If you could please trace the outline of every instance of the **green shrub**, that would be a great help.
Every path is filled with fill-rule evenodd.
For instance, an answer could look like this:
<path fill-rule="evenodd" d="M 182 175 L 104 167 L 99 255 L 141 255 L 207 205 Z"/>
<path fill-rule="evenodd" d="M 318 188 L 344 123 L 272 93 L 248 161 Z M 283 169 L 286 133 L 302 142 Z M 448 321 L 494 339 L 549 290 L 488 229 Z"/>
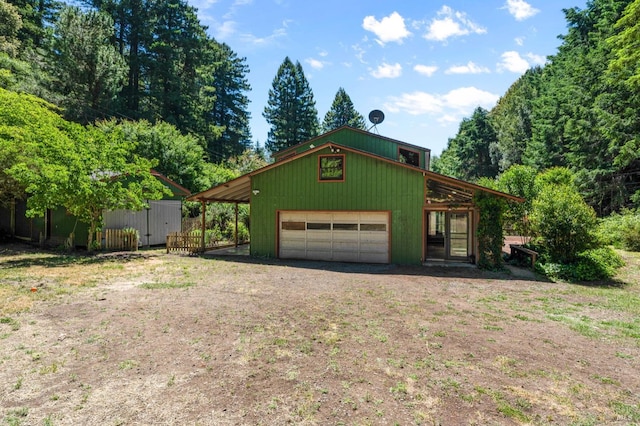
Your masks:
<path fill-rule="evenodd" d="M 597 239 L 594 231 L 597 223 L 595 211 L 585 203 L 582 197 L 572 185 L 555 185 L 551 184 L 541 188 L 537 198 L 533 201 L 532 210 L 530 217 L 532 229 L 537 238 L 541 250 L 548 255 L 551 262 L 567 264 L 575 262 L 577 254 L 597 245 Z"/>
<path fill-rule="evenodd" d="M 240 222 L 238 224 L 238 242 L 241 243 L 248 242 L 250 237 L 249 236 L 249 231 L 247 227 L 244 223 Z M 228 226 L 224 233 L 225 238 L 230 241 L 234 241 L 235 237 L 235 224 L 230 224 L 232 225 Z"/>
<path fill-rule="evenodd" d="M 222 233 L 217 226 L 212 229 L 205 229 L 205 246 L 212 246 L 216 242 L 222 240 Z M 201 236 L 201 229 L 195 230 L 191 231 L 191 235 Z"/>
<path fill-rule="evenodd" d="M 640 251 L 640 212 L 636 212 L 627 210 L 622 212 L 622 214 L 615 213 L 608 217 L 600 220 L 598 225 L 597 232 L 598 238 L 603 244 L 612 245 L 619 248 L 631 251 Z"/>
<path fill-rule="evenodd" d="M 537 262 L 536 266 L 536 270 L 553 279 L 558 279 L 568 281 L 593 281 L 613 278 L 618 268 L 622 267 L 624 263 L 620 256 L 608 246 L 603 248 L 591 249 L 578 254 L 575 261 L 572 263 Z"/>

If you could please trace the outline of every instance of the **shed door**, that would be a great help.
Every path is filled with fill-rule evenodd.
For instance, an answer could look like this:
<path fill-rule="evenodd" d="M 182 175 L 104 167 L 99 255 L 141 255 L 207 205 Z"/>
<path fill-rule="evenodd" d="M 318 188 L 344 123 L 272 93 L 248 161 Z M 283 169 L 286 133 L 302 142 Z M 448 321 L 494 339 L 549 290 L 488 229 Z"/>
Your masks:
<path fill-rule="evenodd" d="M 371 263 L 389 263 L 389 214 L 384 212 L 281 212 L 279 216 L 279 258 L 286 258 Z"/>
<path fill-rule="evenodd" d="M 120 210 L 104 212 L 104 228 L 125 228 L 129 227 L 136 228 L 140 235 L 140 244 L 145 245 L 161 245 L 166 243 L 166 236 L 171 232 L 181 232 L 181 201 L 177 200 L 153 200 L 149 202 L 149 209 L 140 211 Z"/>

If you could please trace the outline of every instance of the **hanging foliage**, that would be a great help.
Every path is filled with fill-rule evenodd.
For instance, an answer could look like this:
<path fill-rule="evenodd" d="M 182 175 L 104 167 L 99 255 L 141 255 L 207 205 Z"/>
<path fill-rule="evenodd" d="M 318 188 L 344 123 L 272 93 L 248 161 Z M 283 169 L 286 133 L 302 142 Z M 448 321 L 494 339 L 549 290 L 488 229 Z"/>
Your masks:
<path fill-rule="evenodd" d="M 503 217 L 506 206 L 504 199 L 482 191 L 477 191 L 474 196 L 474 202 L 478 207 L 480 216 L 476 234 L 478 242 L 478 267 L 482 269 L 495 270 L 503 269 L 502 249 L 504 242 Z"/>

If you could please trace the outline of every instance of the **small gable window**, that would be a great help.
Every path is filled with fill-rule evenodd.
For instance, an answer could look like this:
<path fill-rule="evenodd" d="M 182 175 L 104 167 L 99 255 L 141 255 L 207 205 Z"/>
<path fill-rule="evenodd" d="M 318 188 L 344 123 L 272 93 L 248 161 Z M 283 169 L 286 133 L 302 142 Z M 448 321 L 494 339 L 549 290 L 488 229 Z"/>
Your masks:
<path fill-rule="evenodd" d="M 413 166 L 420 167 L 420 154 L 415 151 L 403 148 L 399 148 L 398 155 L 400 162 L 408 164 Z"/>
<path fill-rule="evenodd" d="M 319 181 L 344 181 L 344 171 L 345 159 L 344 155 L 323 155 L 319 157 Z"/>

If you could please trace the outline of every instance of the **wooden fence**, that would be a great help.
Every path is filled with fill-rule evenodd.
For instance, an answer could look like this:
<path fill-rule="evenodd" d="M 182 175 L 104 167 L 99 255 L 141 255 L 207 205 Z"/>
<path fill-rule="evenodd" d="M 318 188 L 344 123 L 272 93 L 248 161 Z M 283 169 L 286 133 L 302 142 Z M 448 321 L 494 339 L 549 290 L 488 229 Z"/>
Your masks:
<path fill-rule="evenodd" d="M 106 229 L 96 233 L 96 241 L 101 242 L 104 234 L 104 249 L 109 250 L 136 251 L 138 250 L 138 243 L 139 238 L 137 230 L 125 229 Z"/>
<path fill-rule="evenodd" d="M 188 233 L 174 232 L 167 235 L 166 242 L 166 247 L 167 253 L 173 252 L 192 253 L 197 253 L 202 251 L 202 242 L 200 233 L 192 232 Z M 218 240 L 213 240 L 211 241 L 205 242 L 205 251 L 211 249 L 218 247 Z"/>

